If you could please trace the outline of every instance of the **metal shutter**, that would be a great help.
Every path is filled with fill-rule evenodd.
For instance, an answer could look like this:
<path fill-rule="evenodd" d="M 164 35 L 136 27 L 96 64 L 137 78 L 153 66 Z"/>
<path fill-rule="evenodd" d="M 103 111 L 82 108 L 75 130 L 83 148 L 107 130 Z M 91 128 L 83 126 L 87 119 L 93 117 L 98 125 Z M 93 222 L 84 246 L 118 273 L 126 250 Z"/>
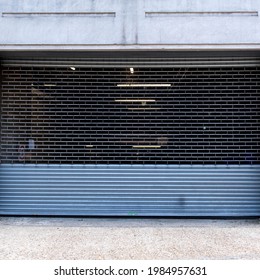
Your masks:
<path fill-rule="evenodd" d="M 2 62 L 1 113 L 1 165 L 0 214 L 14 215 L 111 215 L 168 216 L 260 216 L 260 210 L 259 98 L 260 82 L 259 58 L 247 57 L 194 59 L 132 58 L 122 59 L 95 58 L 81 59 L 40 59 L 6 60 Z M 135 68 L 131 74 L 129 67 Z"/>

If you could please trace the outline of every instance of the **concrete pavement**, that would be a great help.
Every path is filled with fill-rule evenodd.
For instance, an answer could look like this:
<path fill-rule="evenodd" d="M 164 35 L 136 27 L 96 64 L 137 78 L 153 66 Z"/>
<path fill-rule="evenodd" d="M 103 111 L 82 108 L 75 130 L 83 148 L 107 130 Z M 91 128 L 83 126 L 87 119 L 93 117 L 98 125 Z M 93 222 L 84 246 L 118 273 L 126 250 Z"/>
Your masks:
<path fill-rule="evenodd" d="M 236 220 L 158 219 L 88 218 L 34 218 L 0 217 L 0 259 L 9 260 L 27 259 L 31 260 L 36 259 L 76 260 L 83 259 L 100 259 L 104 260 L 111 259 L 117 260 L 124 259 L 195 259 L 260 259 L 260 219 L 244 220 Z"/>

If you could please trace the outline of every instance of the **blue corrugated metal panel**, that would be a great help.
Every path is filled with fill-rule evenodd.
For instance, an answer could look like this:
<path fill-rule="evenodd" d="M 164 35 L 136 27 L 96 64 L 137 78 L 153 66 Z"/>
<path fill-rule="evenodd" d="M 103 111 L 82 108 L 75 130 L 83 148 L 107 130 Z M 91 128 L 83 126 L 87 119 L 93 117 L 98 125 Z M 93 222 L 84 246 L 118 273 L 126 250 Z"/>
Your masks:
<path fill-rule="evenodd" d="M 260 216 L 260 165 L 154 165 L 48 165 L 40 164 L 36 165 L 30 164 L 1 164 L 0 214 L 17 215 L 105 215 L 109 216 L 124 215 L 149 216 Z"/>

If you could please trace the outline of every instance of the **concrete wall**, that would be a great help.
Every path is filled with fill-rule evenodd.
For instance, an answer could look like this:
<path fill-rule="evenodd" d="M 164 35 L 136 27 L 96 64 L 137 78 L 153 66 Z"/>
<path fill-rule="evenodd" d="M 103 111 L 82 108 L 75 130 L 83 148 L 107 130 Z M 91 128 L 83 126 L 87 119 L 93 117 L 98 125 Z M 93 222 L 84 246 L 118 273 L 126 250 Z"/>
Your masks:
<path fill-rule="evenodd" d="M 26 49 L 82 49 L 86 50 L 99 49 L 207 49 L 228 49 L 260 49 L 260 0 L 151 0 L 26 0 L 22 1 L 12 0 L 0 0 L 0 50 Z"/>

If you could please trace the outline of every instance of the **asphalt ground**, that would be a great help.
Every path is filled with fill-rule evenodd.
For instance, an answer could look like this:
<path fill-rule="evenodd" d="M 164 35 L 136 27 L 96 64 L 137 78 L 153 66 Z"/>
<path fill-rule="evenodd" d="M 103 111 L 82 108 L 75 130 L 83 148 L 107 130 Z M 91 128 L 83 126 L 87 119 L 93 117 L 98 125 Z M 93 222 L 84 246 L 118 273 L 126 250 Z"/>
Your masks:
<path fill-rule="evenodd" d="M 99 218 L 50 218 L 0 217 L 0 260 L 121 260 L 125 259 L 132 260 L 154 260 L 158 259 L 162 260 L 179 259 L 191 260 L 195 259 L 202 260 L 249 259 L 260 259 L 260 219 L 237 220 L 205 219 L 173 219 Z"/>

